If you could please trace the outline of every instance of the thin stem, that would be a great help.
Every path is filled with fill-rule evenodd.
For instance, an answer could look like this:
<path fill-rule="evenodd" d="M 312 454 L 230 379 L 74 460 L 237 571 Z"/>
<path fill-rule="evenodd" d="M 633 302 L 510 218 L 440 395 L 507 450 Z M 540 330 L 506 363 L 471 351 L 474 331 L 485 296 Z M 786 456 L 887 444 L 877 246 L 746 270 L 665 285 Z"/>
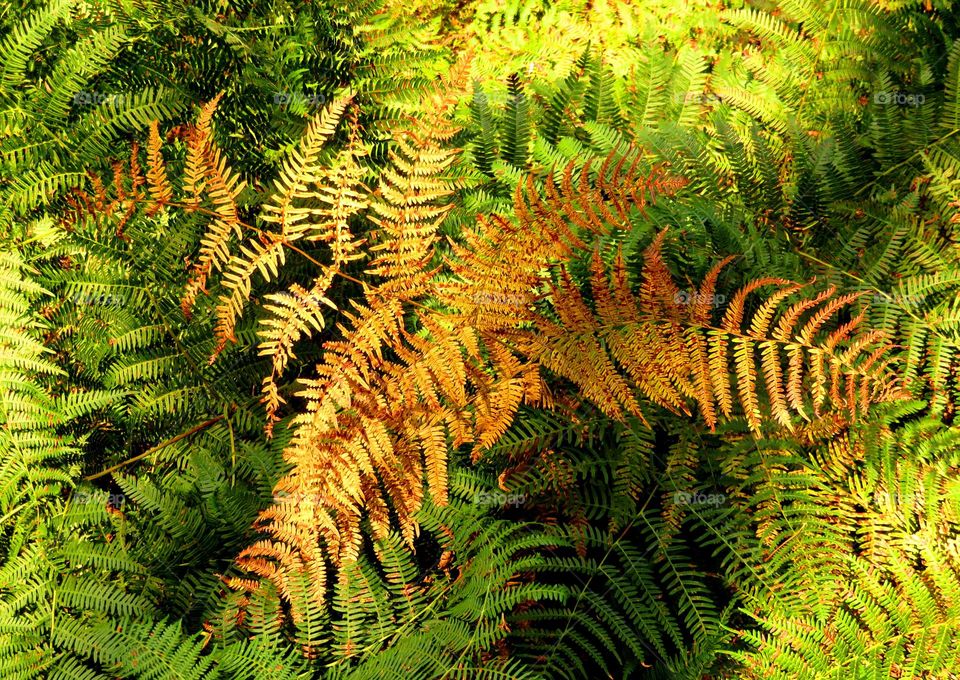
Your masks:
<path fill-rule="evenodd" d="M 208 420 L 153 447 L 144 452 L 95 474 L 83 478 L 84 480 L 89 481 L 102 477 L 130 464 L 147 457 L 194 434 L 211 426 L 224 419 L 226 415 L 221 415 Z"/>

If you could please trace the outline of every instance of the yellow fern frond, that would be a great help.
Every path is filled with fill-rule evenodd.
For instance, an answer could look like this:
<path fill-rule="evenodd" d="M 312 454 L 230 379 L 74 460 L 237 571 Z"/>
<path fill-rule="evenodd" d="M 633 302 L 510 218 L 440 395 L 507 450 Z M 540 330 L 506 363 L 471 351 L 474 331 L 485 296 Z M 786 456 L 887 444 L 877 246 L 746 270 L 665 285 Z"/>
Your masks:
<path fill-rule="evenodd" d="M 285 250 L 294 241 L 313 231 L 311 238 L 320 239 L 331 234 L 334 267 L 326 269 L 315 282 L 310 299 L 328 302 L 325 295 L 338 267 L 349 260 L 357 245 L 351 238 L 347 220 L 366 205 L 357 189 L 361 171 L 355 159 L 357 152 L 354 143 L 340 154 L 332 169 L 324 167 L 320 160 L 323 144 L 333 135 L 350 100 L 349 96 L 336 99 L 311 121 L 296 148 L 285 160 L 274 194 L 263 210 L 262 220 L 279 225 L 280 233 L 263 232 L 240 247 L 240 253 L 233 257 L 222 279 L 225 292 L 220 296 L 215 333 L 217 340 L 213 358 L 233 339 L 235 325 L 250 294 L 253 276 L 257 271 L 266 282 L 278 275 L 278 265 L 285 261 Z M 290 321 L 316 319 L 316 304 L 306 309 L 281 312 L 280 334 L 272 344 L 261 345 L 261 353 L 269 356 L 276 349 L 282 353 L 273 358 L 272 373 L 264 387 L 268 405 L 268 418 L 271 423 L 280 401 L 273 381 L 286 364 L 292 343 L 308 331 L 304 323 Z M 296 303 L 309 299 L 294 292 L 294 296 L 284 300 Z M 330 206 L 319 208 L 314 205 L 317 199 Z M 276 321 L 268 321 L 271 328 L 278 328 Z M 224 209 L 230 211 L 230 202 L 224 202 Z"/>
<path fill-rule="evenodd" d="M 366 269 L 369 274 L 395 280 L 397 289 L 408 286 L 415 290 L 411 273 L 425 270 L 431 260 L 437 229 L 452 206 L 441 201 L 452 194 L 452 188 L 441 175 L 453 162 L 456 152 L 440 149 L 437 141 L 429 136 L 419 138 L 407 131 L 397 142 L 390 155 L 392 168 L 384 170 L 376 198 L 371 204 L 371 221 L 379 228 L 378 241 L 370 250 L 377 255 Z"/>
<path fill-rule="evenodd" d="M 360 154 L 359 150 L 352 144 L 335 158 L 329 168 L 324 168 L 313 196 L 320 206 L 313 208 L 313 220 L 305 228 L 290 235 L 291 240 L 302 237 L 309 241 L 329 243 L 333 263 L 338 266 L 366 256 L 359 251 L 364 241 L 355 238 L 350 229 L 349 222 L 352 217 L 368 207 L 369 201 L 368 192 L 361 182 L 363 170 L 357 161 Z"/>
<path fill-rule="evenodd" d="M 332 269 L 316 279 L 311 289 L 307 290 L 295 284 L 285 293 L 267 295 L 269 302 L 263 305 L 267 315 L 262 321 L 258 335 L 261 339 L 259 346 L 259 355 L 269 357 L 271 361 L 271 373 L 264 378 L 262 392 L 267 411 L 267 435 L 271 433 L 276 414 L 284 400 L 279 395 L 276 381 L 284 371 L 290 359 L 294 358 L 294 346 L 303 337 L 309 337 L 314 332 L 323 331 L 324 325 L 321 304 L 336 310 L 336 305 L 325 296 L 334 277 Z"/>
<path fill-rule="evenodd" d="M 377 226 L 369 249 L 375 256 L 366 269 L 368 274 L 390 280 L 380 286 L 382 292 L 409 297 L 422 291 L 424 279 L 421 273 L 428 269 L 438 228 L 452 206 L 446 200 L 453 192 L 453 187 L 446 175 L 459 151 L 448 147 L 448 142 L 460 129 L 452 123 L 450 115 L 460 94 L 465 90 L 468 59 L 466 55 L 441 84 L 446 90 L 435 90 L 425 108 L 428 114 L 414 129 L 400 130 L 389 153 L 390 163 L 383 173 L 370 205 L 369 219 Z"/>
<path fill-rule="evenodd" d="M 186 176 L 192 205 L 199 206 L 201 190 L 208 194 L 213 206 L 213 221 L 202 237 L 200 250 L 196 261 L 191 268 L 191 277 L 186 287 L 181 303 L 184 313 L 189 314 L 198 293 L 205 289 L 207 278 L 213 270 L 219 270 L 230 259 L 229 244 L 231 236 L 242 237 L 241 224 L 236 203 L 236 199 L 244 187 L 244 183 L 230 168 L 213 140 L 211 128 L 213 114 L 220 99 L 220 95 L 203 107 L 188 149 Z"/>
<path fill-rule="evenodd" d="M 234 332 L 237 318 L 241 315 L 243 306 L 250 296 L 253 273 L 259 271 L 263 279 L 268 281 L 278 276 L 280 267 L 285 263 L 285 246 L 283 242 L 269 234 L 264 234 L 264 240 L 255 241 L 242 245 L 239 253 L 232 258 L 222 278 L 222 282 L 225 292 L 221 295 L 216 311 L 217 320 L 214 331 L 217 342 L 213 357 L 215 358 L 228 342 L 235 341 Z"/>
<path fill-rule="evenodd" d="M 314 211 L 310 206 L 294 205 L 297 201 L 313 198 L 315 194 L 309 187 L 321 179 L 320 155 L 325 143 L 335 132 L 352 96 L 335 98 L 310 121 L 296 148 L 285 157 L 279 176 L 275 181 L 275 189 L 270 199 L 263 207 L 262 219 L 266 222 L 277 224 L 284 238 L 296 239 L 296 233 L 303 230 L 301 223 L 309 218 Z"/>
<path fill-rule="evenodd" d="M 196 209 L 200 206 L 202 195 L 205 189 L 205 179 L 209 148 L 212 136 L 212 118 L 222 97 L 222 92 L 201 108 L 197 122 L 189 131 L 187 138 L 187 153 L 184 174 L 184 191 L 187 196 L 186 204 L 189 208 Z"/>
<path fill-rule="evenodd" d="M 162 142 L 159 132 L 158 121 L 154 120 L 150 125 L 149 138 L 147 150 L 149 166 L 147 176 L 152 203 L 149 209 L 150 214 L 155 213 L 171 202 L 173 194 L 172 188 L 168 179 L 167 172 L 162 153 Z"/>

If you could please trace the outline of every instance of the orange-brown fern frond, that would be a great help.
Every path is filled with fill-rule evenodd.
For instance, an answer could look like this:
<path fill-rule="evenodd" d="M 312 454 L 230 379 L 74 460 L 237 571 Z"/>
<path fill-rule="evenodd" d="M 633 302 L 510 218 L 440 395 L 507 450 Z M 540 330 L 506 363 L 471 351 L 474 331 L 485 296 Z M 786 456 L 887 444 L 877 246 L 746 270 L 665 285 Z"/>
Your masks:
<path fill-rule="evenodd" d="M 157 120 L 151 121 L 147 148 L 148 160 L 148 166 L 147 179 L 150 192 L 151 204 L 148 210 L 148 214 L 154 214 L 163 208 L 172 201 L 173 191 L 168 178 L 166 166 L 162 154 L 162 140 L 159 133 L 159 125 Z"/>
<path fill-rule="evenodd" d="M 181 307 L 185 314 L 189 314 L 198 293 L 205 290 L 207 278 L 213 271 L 222 268 L 230 259 L 229 244 L 231 237 L 243 238 L 236 199 L 244 187 L 244 183 L 232 170 L 213 139 L 212 118 L 222 95 L 218 95 L 202 107 L 196 127 L 192 131 L 189 139 L 185 173 L 185 190 L 188 195 L 187 206 L 195 210 L 200 207 L 202 194 L 206 194 L 211 201 L 213 217 L 212 224 L 201 238 L 201 246 L 196 260 L 191 267 L 191 273 L 181 301 Z"/>
<path fill-rule="evenodd" d="M 312 232 L 334 233 L 338 236 L 333 245 L 333 269 L 327 268 L 314 282 L 310 299 L 324 300 L 337 268 L 348 259 L 343 253 L 355 248 L 347 223 L 350 217 L 364 207 L 365 203 L 357 191 L 360 172 L 356 162 L 357 151 L 354 144 L 336 157 L 338 161 L 331 170 L 321 160 L 322 146 L 334 134 L 351 97 L 343 97 L 334 100 L 310 122 L 298 146 L 285 161 L 273 195 L 263 209 L 262 219 L 279 227 L 279 233 L 263 231 L 240 247 L 240 252 L 232 257 L 222 279 L 223 291 L 216 312 L 217 320 L 215 331 L 217 342 L 212 358 L 216 357 L 234 337 L 235 326 L 250 295 L 253 275 L 258 271 L 265 282 L 276 278 L 291 243 Z M 279 325 L 272 316 L 264 320 L 271 340 L 270 328 L 287 327 L 293 332 L 267 345 L 261 344 L 261 355 L 270 357 L 273 364 L 269 381 L 263 387 L 268 406 L 268 429 L 279 403 L 274 382 L 290 355 L 272 353 L 292 350 L 292 339 L 308 330 L 301 324 L 288 325 L 292 319 L 317 319 L 317 305 L 309 303 L 308 298 L 292 292 L 283 302 L 308 304 L 310 308 L 298 310 L 282 305 Z M 329 204 L 332 199 L 331 207 L 316 207 L 317 199 Z M 331 178 L 338 182 L 330 192 Z"/>
<path fill-rule="evenodd" d="M 368 210 L 378 229 L 368 272 L 384 279 L 344 314 L 340 339 L 323 343 L 323 360 L 299 395 L 307 403 L 283 457 L 293 467 L 277 488 L 312 498 L 310 509 L 281 502 L 263 513 L 256 524 L 270 539 L 241 555 L 240 563 L 274 582 L 287 599 L 296 597 L 288 571 L 322 554 L 341 570 L 359 555 L 361 520 L 369 519 L 376 533 L 385 534 L 393 517 L 406 541 L 414 540 L 417 513 L 428 493 L 439 503 L 445 502 L 448 452 L 470 444 L 474 461 L 504 436 L 522 403 L 551 407 L 546 381 L 560 379 L 576 384 L 585 399 L 611 418 L 650 417 L 649 405 L 692 416 L 697 409 L 711 430 L 723 419 L 743 419 L 753 432 L 795 428 L 810 436 L 846 425 L 874 403 L 896 399 L 902 393 L 883 363 L 889 351 L 879 334 L 835 318 L 854 298 L 778 278 L 760 278 L 739 289 L 722 315 L 716 306 L 719 275 L 730 257 L 711 269 L 692 295 L 678 288 L 662 251 L 667 234 L 659 233 L 646 250 L 636 289 L 621 251 L 608 266 L 595 248 L 587 282 L 577 280 L 569 263 L 591 253 L 587 244 L 627 226 L 647 206 L 684 186 L 661 168 L 642 170 L 641 152 L 610 154 L 595 173 L 590 163 L 567 165 L 558 178 L 546 177 L 541 190 L 533 176 L 516 189 L 513 216 L 483 216 L 453 244 L 445 264 L 437 258 L 437 233 L 452 187 L 444 177 L 452 156 L 435 120 L 400 133 L 392 163 Z M 300 551 L 300 562 L 290 559 L 290 550 Z M 444 264 L 443 277 L 432 273 Z"/>

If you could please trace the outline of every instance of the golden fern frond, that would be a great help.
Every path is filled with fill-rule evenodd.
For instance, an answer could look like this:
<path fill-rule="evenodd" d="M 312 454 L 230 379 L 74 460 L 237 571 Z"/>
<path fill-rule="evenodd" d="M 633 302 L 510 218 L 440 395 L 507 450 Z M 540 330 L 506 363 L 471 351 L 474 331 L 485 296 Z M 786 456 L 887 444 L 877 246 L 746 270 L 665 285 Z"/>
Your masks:
<path fill-rule="evenodd" d="M 236 201 L 245 184 L 229 167 L 225 158 L 211 142 L 209 148 L 206 178 L 209 195 L 217 216 L 216 220 L 241 236 L 240 223 Z M 213 267 L 219 267 L 226 261 L 228 252 L 224 240 L 219 237 L 208 240 L 202 239 L 203 247 L 198 263 L 198 268 L 206 267 L 207 257 Z"/>
<path fill-rule="evenodd" d="M 615 275 L 607 282 L 599 257 L 595 257 L 591 281 L 596 312 L 590 312 L 575 283 L 564 273 L 551 298 L 559 321 L 539 319 L 536 332 L 525 339 L 524 350 L 532 360 L 577 384 L 584 395 L 611 417 L 619 418 L 637 408 L 636 393 L 675 412 L 688 412 L 689 401 L 698 404 L 709 427 L 715 427 L 718 411 L 729 418 L 738 404 L 750 428 L 758 433 L 767 421 L 792 431 L 796 417 L 811 421 L 811 413 L 851 422 L 872 404 L 902 398 L 905 393 L 881 360 L 891 349 L 879 331 L 868 330 L 856 334 L 858 319 L 841 324 L 830 333 L 820 332 L 837 313 L 856 299 L 856 295 L 834 295 L 833 291 L 820 292 L 780 310 L 786 300 L 801 293 L 803 285 L 775 278 L 754 280 L 735 293 L 719 327 L 711 326 L 694 304 L 674 304 L 675 287 L 660 253 L 662 233 L 644 255 L 643 282 L 635 299 L 625 299 L 622 264 L 614 263 Z M 770 285 L 775 288 L 745 320 L 746 297 Z"/>
<path fill-rule="evenodd" d="M 147 150 L 149 166 L 147 176 L 151 199 L 151 205 L 148 210 L 148 214 L 154 214 L 171 202 L 173 194 L 172 188 L 168 179 L 166 167 L 162 153 L 162 140 L 159 133 L 159 125 L 157 120 L 151 121 Z"/>
<path fill-rule="evenodd" d="M 188 198 L 185 202 L 190 210 L 199 208 L 205 187 L 205 179 L 208 154 L 208 146 L 211 140 L 212 118 L 223 95 L 220 93 L 201 108 L 197 123 L 187 132 L 187 153 L 184 172 L 184 182 L 183 189 Z"/>
<path fill-rule="evenodd" d="M 477 216 L 477 231 L 464 231 L 459 243 L 451 243 L 452 258 L 447 265 L 457 278 L 438 287 L 438 297 L 442 302 L 458 312 L 458 317 L 487 331 L 512 328 L 535 319 L 529 305 L 542 297 L 544 268 L 566 260 L 577 250 L 586 247 L 583 237 L 605 233 L 621 224 L 619 220 L 611 224 L 601 219 L 602 215 L 613 215 L 612 211 L 595 208 L 596 204 L 604 202 L 604 196 L 589 184 L 589 162 L 579 172 L 574 161 L 563 169 L 559 187 L 551 174 L 546 179 L 545 196 L 541 196 L 532 177 L 517 186 L 514 197 L 515 221 L 499 215 Z M 640 179 L 635 169 L 642 154 L 632 150 L 626 155 L 612 153 L 604 163 L 601 175 L 605 177 L 613 159 L 620 159 L 613 172 L 614 179 L 605 179 L 607 188 L 624 185 L 625 200 L 615 208 L 617 212 L 626 210 L 629 202 L 638 191 L 636 184 Z M 651 171 L 651 183 L 665 193 L 683 184 L 665 180 L 667 173 L 660 167 Z M 623 163 L 631 155 L 634 160 L 626 173 L 621 172 Z"/>
<path fill-rule="evenodd" d="M 262 393 L 267 412 L 267 436 L 271 435 L 277 412 L 284 400 L 280 397 L 276 381 L 284 371 L 290 359 L 295 358 L 293 347 L 303 337 L 309 337 L 313 331 L 321 332 L 325 325 L 321 305 L 336 309 L 336 305 L 325 296 L 335 274 L 332 269 L 315 279 L 313 287 L 307 290 L 295 284 L 286 292 L 266 296 L 270 302 L 263 305 L 268 315 L 261 321 L 259 355 L 271 358 L 271 373 L 263 379 Z"/>
<path fill-rule="evenodd" d="M 718 399 L 722 396 L 729 406 L 730 386 L 718 387 L 729 380 L 728 346 L 732 345 L 735 382 L 748 423 L 753 431 L 759 431 L 766 416 L 770 416 L 782 427 L 792 429 L 795 415 L 810 422 L 812 413 L 817 416 L 830 414 L 848 422 L 872 404 L 902 398 L 905 394 L 898 378 L 886 370 L 887 362 L 879 361 L 892 350 L 881 331 L 869 330 L 856 333 L 863 315 L 838 325 L 831 333 L 822 332 L 827 323 L 858 298 L 860 293 L 837 295 L 834 288 L 808 294 L 781 310 L 785 301 L 800 294 L 807 286 L 778 279 L 760 279 L 749 283 L 735 293 L 718 329 L 695 319 L 706 334 L 711 364 L 710 373 Z M 765 298 L 746 322 L 743 317 L 746 298 L 765 286 L 773 286 L 776 290 Z M 765 399 L 761 399 L 758 384 L 762 375 Z M 760 413 L 760 401 L 767 402 L 768 413 Z"/>
<path fill-rule="evenodd" d="M 315 197 L 309 187 L 320 180 L 321 166 L 319 162 L 320 155 L 326 141 L 334 134 L 347 107 L 353 97 L 349 95 L 334 99 L 310 121 L 296 148 L 285 159 L 279 176 L 275 182 L 275 189 L 270 200 L 264 205 L 262 218 L 265 222 L 277 224 L 283 237 L 296 238 L 293 234 L 303 230 L 300 224 L 314 213 L 314 209 L 308 206 L 294 204 Z"/>
<path fill-rule="evenodd" d="M 444 136 L 406 130 L 394 159 L 398 167 L 371 209 L 384 228 L 380 242 L 397 244 L 371 266 L 388 280 L 366 292 L 367 303 L 349 314 L 342 339 L 324 344 L 325 359 L 300 395 L 308 403 L 284 456 L 295 471 L 287 482 L 321 499 L 339 521 L 334 563 L 348 561 L 359 539 L 344 528 L 356 529 L 361 508 L 388 500 L 408 541 L 414 532 L 413 518 L 424 496 L 423 480 L 437 502 L 445 501 L 446 450 L 472 442 L 476 456 L 503 436 L 521 403 L 543 404 L 544 390 L 537 363 L 522 359 L 514 346 L 525 338 L 524 324 L 537 318 L 532 304 L 548 281 L 545 265 L 559 260 L 574 240 L 561 222 L 539 220 L 536 215 L 548 209 L 531 184 L 521 187 L 517 201 L 525 215 L 518 224 L 497 216 L 481 223 L 481 229 L 464 237 L 464 245 L 454 244 L 450 268 L 461 276 L 454 282 L 432 281 L 421 267 L 432 258 L 432 245 L 415 250 L 405 244 L 422 239 L 424 229 L 432 233 L 443 211 L 415 214 L 383 209 L 396 186 L 413 176 L 415 202 L 438 203 L 450 190 L 435 177 L 424 183 L 451 153 L 431 151 Z M 420 334 L 411 334 L 404 329 L 403 314 L 410 291 L 428 289 L 450 305 L 447 309 L 419 313 Z M 582 370 L 601 371 L 603 381 L 623 386 L 617 394 L 625 412 L 640 413 L 629 387 L 610 361 L 605 370 L 590 366 Z M 283 531 L 306 535 L 312 528 L 293 524 L 295 518 L 274 513 L 265 527 L 283 524 Z M 581 297 L 575 318 L 585 326 L 594 319 Z M 432 153 L 416 155 L 407 152 L 415 139 L 421 141 Z M 578 294 L 568 287 L 553 287 L 554 293 L 574 299 Z M 531 227 L 551 235 L 550 239 L 531 238 Z M 401 262 L 418 266 L 413 272 L 398 270 Z M 592 354 L 573 348 L 569 354 L 587 357 Z M 416 221 L 428 213 L 427 227 Z M 500 312 L 488 315 L 484 309 L 493 307 Z M 498 333 L 506 327 L 516 335 Z"/>
<path fill-rule="evenodd" d="M 355 303 L 356 311 L 342 310 L 347 320 L 341 340 L 324 343 L 324 360 L 301 394 L 308 409 L 295 420 L 295 433 L 283 456 L 294 468 L 280 485 L 312 496 L 330 519 L 325 532 L 317 533 L 314 517 L 305 517 L 278 505 L 261 515 L 260 527 L 276 540 L 295 545 L 324 545 L 336 565 L 355 560 L 360 544 L 360 517 L 363 507 L 374 513 L 379 532 L 388 525 L 387 497 L 405 538 L 412 542 L 415 526 L 413 518 L 424 500 L 423 477 L 439 503 L 446 499 L 446 458 L 450 425 L 463 417 L 455 414 L 457 404 L 466 401 L 463 380 L 466 376 L 460 331 L 448 331 L 443 324 L 426 322 L 430 339 L 408 333 L 404 327 L 405 302 L 414 291 L 425 290 L 431 278 L 425 267 L 432 254 L 436 230 L 449 208 L 441 202 L 453 192 L 443 175 L 457 153 L 444 147 L 456 129 L 445 119 L 464 83 L 442 83 L 431 115 L 415 127 L 399 133 L 390 157 L 392 161 L 369 207 L 369 216 L 378 228 L 373 250 L 378 253 L 368 270 L 387 280 L 366 291 L 365 305 Z M 357 190 L 355 159 L 350 158 L 325 176 L 332 180 L 315 197 L 328 208 L 331 228 L 318 234 L 303 230 L 303 237 L 331 241 L 339 250 L 333 266 L 350 258 L 353 248 L 344 237 L 347 216 L 367 205 Z M 261 351 L 278 358 L 281 370 L 298 334 L 316 317 L 302 318 L 299 305 L 284 303 L 283 323 L 272 323 L 275 332 L 264 335 Z M 262 554 L 247 550 L 239 559 L 263 575 Z M 264 383 L 275 404 L 279 402 L 273 377 Z M 284 594 L 283 580 L 276 572 L 270 575 Z M 277 554 L 279 573 L 285 569 Z M 386 360 L 388 352 L 397 358 Z"/>
<path fill-rule="evenodd" d="M 412 437 L 419 441 L 422 454 L 425 464 L 427 485 L 437 503 L 446 504 L 448 500 L 447 483 L 447 455 L 448 447 L 447 430 L 444 425 L 442 413 L 429 419 L 413 433 Z"/>
<path fill-rule="evenodd" d="M 217 342 L 212 359 L 216 357 L 228 342 L 235 341 L 234 332 L 237 318 L 241 315 L 243 305 L 250 296 L 253 274 L 259 271 L 263 279 L 268 281 L 278 276 L 280 267 L 285 261 L 285 244 L 281 239 L 265 231 L 260 240 L 249 242 L 240 246 L 240 252 L 232 258 L 229 265 L 222 278 L 222 284 L 225 291 L 221 296 L 216 311 L 216 323 L 214 332 Z"/>
<path fill-rule="evenodd" d="M 202 237 L 200 250 L 196 261 L 191 268 L 191 275 L 180 304 L 185 314 L 189 314 L 198 293 L 205 289 L 207 279 L 214 269 L 219 270 L 230 259 L 229 242 L 232 235 L 242 239 L 242 232 L 236 199 L 244 187 L 244 183 L 230 168 L 213 139 L 211 128 L 213 114 L 221 97 L 220 94 L 202 108 L 188 148 L 186 171 L 186 183 L 192 200 L 188 205 L 199 206 L 201 190 L 207 193 L 213 206 L 213 221 Z"/>
<path fill-rule="evenodd" d="M 234 339 L 235 325 L 250 294 L 254 274 L 258 271 L 266 282 L 275 277 L 285 257 L 285 248 L 311 230 L 334 233 L 333 260 L 336 267 L 349 259 L 345 254 L 356 247 L 350 236 L 347 219 L 366 205 L 357 190 L 360 174 L 354 143 L 338 156 L 339 161 L 332 170 L 322 166 L 320 159 L 323 144 L 333 135 L 350 100 L 349 96 L 335 99 L 311 121 L 298 145 L 286 159 L 274 194 L 264 207 L 262 217 L 264 221 L 279 225 L 280 233 L 263 232 L 240 247 L 240 252 L 232 258 L 222 279 L 224 290 L 217 307 L 215 333 L 217 343 L 211 361 Z M 292 329 L 285 340 L 300 336 L 306 330 L 302 324 L 290 326 L 286 322 L 299 318 L 313 318 L 317 311 L 315 304 L 309 310 L 291 311 L 286 306 L 280 316 L 281 326 Z M 269 405 L 279 406 L 273 380 L 290 356 L 273 357 L 272 375 L 263 388 Z M 328 270 L 315 280 L 311 295 L 324 299 L 334 271 Z M 275 349 L 287 349 L 292 346 L 284 341 L 261 347 L 261 353 Z M 287 300 L 295 303 L 308 299 L 292 291 Z M 331 207 L 315 207 L 316 199 L 333 203 Z M 271 423 L 276 408 L 269 408 Z M 337 182 L 331 188 L 330 179 Z M 267 326 L 277 327 L 272 321 Z"/>
<path fill-rule="evenodd" d="M 332 264 L 323 268 L 308 292 L 292 288 L 286 301 L 292 300 L 299 305 L 267 305 L 268 316 L 262 321 L 260 355 L 271 358 L 271 374 L 264 378 L 262 392 L 267 411 L 266 433 L 270 435 L 282 399 L 279 395 L 276 381 L 283 372 L 292 354 L 295 343 L 303 336 L 309 336 L 311 327 L 319 331 L 324 324 L 317 301 L 337 309 L 326 296 L 334 278 L 344 264 L 364 256 L 359 250 L 364 241 L 354 238 L 349 225 L 350 219 L 368 206 L 369 199 L 361 180 L 364 171 L 358 161 L 363 152 L 359 147 L 357 133 L 356 108 L 350 124 L 351 136 L 347 147 L 336 156 L 328 167 L 319 168 L 316 173 L 315 190 L 309 193 L 318 205 L 311 208 L 311 220 L 302 220 L 295 226 L 285 224 L 287 242 L 300 239 L 330 243 Z"/>
<path fill-rule="evenodd" d="M 541 282 L 540 272 L 533 265 L 549 260 L 535 242 L 526 250 L 509 246 L 520 236 L 522 227 L 507 218 L 498 215 L 486 216 L 480 215 L 477 219 L 478 231 L 465 231 L 461 237 L 462 243 L 450 242 L 452 256 L 446 264 L 456 278 L 438 286 L 437 295 L 441 302 L 458 313 L 463 322 L 489 331 L 510 328 L 534 318 L 530 306 L 537 297 L 537 287 Z"/>
<path fill-rule="evenodd" d="M 362 183 L 363 169 L 357 160 L 366 152 L 360 149 L 356 138 L 357 124 L 355 117 L 351 125 L 351 140 L 347 147 L 335 157 L 329 167 L 323 169 L 313 196 L 320 206 L 313 208 L 314 221 L 310 222 L 308 228 L 290 235 L 291 240 L 302 237 L 310 241 L 317 241 L 330 244 L 333 265 L 339 266 L 365 256 L 359 251 L 364 241 L 355 238 L 350 229 L 349 220 L 369 206 L 369 192 Z"/>
<path fill-rule="evenodd" d="M 449 118 L 459 95 L 464 90 L 469 56 L 465 56 L 454 68 L 451 73 L 442 83 L 447 91 L 435 90 L 424 103 L 427 114 L 416 126 L 399 132 L 389 153 L 390 163 L 383 173 L 370 205 L 369 218 L 377 227 L 372 236 L 370 250 L 375 256 L 366 269 L 368 274 L 386 279 L 380 287 L 382 292 L 410 297 L 422 290 L 425 280 L 421 273 L 427 270 L 433 255 L 437 229 L 453 205 L 445 201 L 455 189 L 446 174 L 460 150 L 448 148 L 448 143 L 460 129 Z"/>
<path fill-rule="evenodd" d="M 377 242 L 369 249 L 376 255 L 367 268 L 368 274 L 395 280 L 395 289 L 407 287 L 415 290 L 416 273 L 426 269 L 431 258 L 437 229 L 451 207 L 441 201 L 452 194 L 452 189 L 441 174 L 451 166 L 455 156 L 455 151 L 439 148 L 440 140 L 429 135 L 420 138 L 410 131 L 405 131 L 390 153 L 391 167 L 384 171 L 374 200 L 371 204 L 372 213 L 369 219 L 378 226 Z"/>

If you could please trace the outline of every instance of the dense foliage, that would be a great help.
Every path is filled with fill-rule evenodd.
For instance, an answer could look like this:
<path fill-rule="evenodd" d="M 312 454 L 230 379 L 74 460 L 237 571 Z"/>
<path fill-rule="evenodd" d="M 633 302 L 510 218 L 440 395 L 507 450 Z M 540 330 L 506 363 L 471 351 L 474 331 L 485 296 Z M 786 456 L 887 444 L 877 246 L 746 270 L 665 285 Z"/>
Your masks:
<path fill-rule="evenodd" d="M 960 672 L 960 24 L 949 0 L 604 1 L 166 0 L 10 0 L 0 5 L 0 678 L 238 678 L 956 678 Z"/>

